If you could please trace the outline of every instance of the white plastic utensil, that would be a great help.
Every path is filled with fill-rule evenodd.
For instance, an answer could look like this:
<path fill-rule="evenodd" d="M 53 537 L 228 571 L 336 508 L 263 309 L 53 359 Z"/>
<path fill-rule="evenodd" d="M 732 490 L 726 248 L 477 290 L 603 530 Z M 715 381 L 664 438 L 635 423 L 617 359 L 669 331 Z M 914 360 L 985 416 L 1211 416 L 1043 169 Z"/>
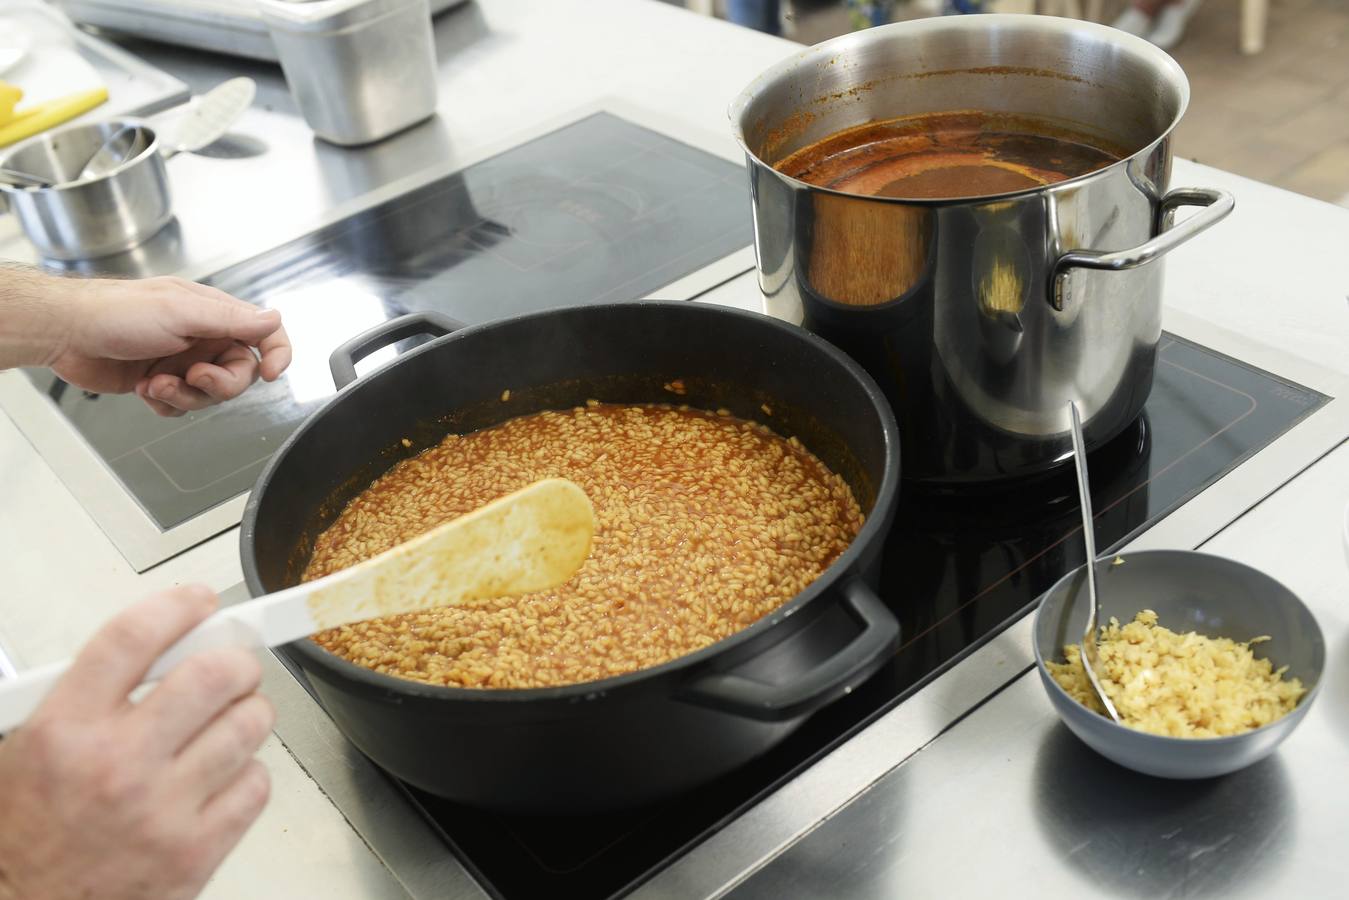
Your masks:
<path fill-rule="evenodd" d="M 1080 649 L 1083 666 L 1091 685 L 1111 719 L 1120 723 L 1120 717 L 1112 702 L 1103 690 L 1097 675 L 1097 633 L 1100 605 L 1096 575 L 1096 552 L 1094 536 L 1094 519 L 1091 502 L 1085 445 L 1079 413 L 1076 403 L 1070 401 L 1069 408 L 1075 465 L 1079 491 L 1086 556 L 1086 570 L 1090 610 Z"/>
<path fill-rule="evenodd" d="M 594 529 L 593 508 L 578 485 L 563 479 L 547 479 L 522 489 L 348 569 L 218 611 L 169 648 L 150 669 L 143 682 L 155 682 L 190 654 L 216 647 L 260 648 L 285 644 L 323 630 L 356 621 L 545 590 L 567 581 L 588 557 Z M 22 672 L 16 679 L 0 682 L 0 735 L 23 723 L 70 665 L 68 660 Z"/>
<path fill-rule="evenodd" d="M 255 81 L 246 77 L 239 77 L 224 82 L 200 97 L 187 112 L 178 117 L 161 137 L 160 153 L 166 160 L 181 152 L 194 152 L 218 140 L 251 104 L 256 92 Z M 111 172 L 144 149 L 145 131 L 139 125 L 130 124 L 113 133 L 90 158 L 72 182 L 78 183 L 98 178 Z"/>
<path fill-rule="evenodd" d="M 161 154 L 167 159 L 180 152 L 193 152 L 209 145 L 221 137 L 252 103 L 256 92 L 256 83 L 248 77 L 239 77 L 225 81 L 201 96 L 189 110 L 164 130 Z"/>

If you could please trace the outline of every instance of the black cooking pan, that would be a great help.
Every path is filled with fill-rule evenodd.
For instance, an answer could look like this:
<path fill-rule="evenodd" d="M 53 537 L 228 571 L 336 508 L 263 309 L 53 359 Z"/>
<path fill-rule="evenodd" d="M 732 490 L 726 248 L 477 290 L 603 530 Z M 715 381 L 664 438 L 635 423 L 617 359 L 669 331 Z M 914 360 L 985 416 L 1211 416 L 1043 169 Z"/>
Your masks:
<path fill-rule="evenodd" d="M 305 639 L 281 651 L 304 671 L 320 701 L 342 731 L 378 765 L 419 788 L 456 801 L 513 812 L 582 814 L 636 805 L 691 788 L 740 766 L 783 739 L 811 713 L 864 681 L 897 645 L 899 623 L 873 591 L 884 536 L 893 518 L 899 474 L 898 434 L 893 416 L 873 380 L 841 352 L 803 330 L 759 315 L 703 304 L 655 302 L 564 308 L 464 329 L 429 312 L 392 320 L 335 352 L 331 365 L 341 391 L 305 422 L 275 454 L 249 497 L 241 529 L 242 566 L 253 596 L 297 583 L 317 534 L 330 524 L 347 501 L 393 464 L 435 443 L 447 432 L 466 432 L 542 409 L 571 407 L 591 398 L 616 402 L 683 402 L 764 422 L 785 436 L 795 435 L 849 483 L 868 518 L 856 540 L 816 582 L 772 614 L 713 646 L 650 669 L 573 687 L 499 690 L 432 686 L 383 675 L 351 664 Z M 353 363 L 377 349 L 418 334 L 440 335 L 358 381 Z M 681 378 L 688 394 L 676 397 L 664 386 Z"/>

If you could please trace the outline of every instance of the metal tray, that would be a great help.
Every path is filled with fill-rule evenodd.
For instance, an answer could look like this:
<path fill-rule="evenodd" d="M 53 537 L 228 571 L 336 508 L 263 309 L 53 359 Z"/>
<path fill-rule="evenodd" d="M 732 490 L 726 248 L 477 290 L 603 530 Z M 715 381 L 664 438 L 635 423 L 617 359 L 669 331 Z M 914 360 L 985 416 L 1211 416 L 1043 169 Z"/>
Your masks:
<path fill-rule="evenodd" d="M 266 26 L 252 0 L 54 0 L 55 4 L 78 23 L 157 41 L 276 63 L 278 58 Z M 433 15 L 460 4 L 465 0 L 429 0 Z"/>
<path fill-rule="evenodd" d="M 85 115 L 100 118 L 115 116 L 146 116 L 178 105 L 190 99 L 191 91 L 185 83 L 146 63 L 129 53 L 107 42 L 77 30 L 75 34 L 76 44 L 81 55 L 94 66 L 108 89 L 109 100 Z"/>

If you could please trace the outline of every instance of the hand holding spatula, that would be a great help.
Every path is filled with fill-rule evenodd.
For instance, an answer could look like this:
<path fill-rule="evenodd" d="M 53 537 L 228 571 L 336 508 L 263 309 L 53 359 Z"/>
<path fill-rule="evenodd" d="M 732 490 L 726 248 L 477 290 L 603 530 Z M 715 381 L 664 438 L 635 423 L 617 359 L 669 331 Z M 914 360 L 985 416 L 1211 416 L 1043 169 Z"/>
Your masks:
<path fill-rule="evenodd" d="M 347 569 L 218 611 L 169 648 L 148 671 L 145 682 L 156 681 L 189 655 L 216 646 L 255 648 L 281 645 L 333 627 L 367 619 L 526 594 L 555 587 L 570 579 L 589 555 L 595 524 L 591 502 L 577 485 L 564 479 L 545 479 Z M 0 734 L 22 724 L 70 665 L 67 660 L 23 672 L 17 679 L 0 683 Z"/>

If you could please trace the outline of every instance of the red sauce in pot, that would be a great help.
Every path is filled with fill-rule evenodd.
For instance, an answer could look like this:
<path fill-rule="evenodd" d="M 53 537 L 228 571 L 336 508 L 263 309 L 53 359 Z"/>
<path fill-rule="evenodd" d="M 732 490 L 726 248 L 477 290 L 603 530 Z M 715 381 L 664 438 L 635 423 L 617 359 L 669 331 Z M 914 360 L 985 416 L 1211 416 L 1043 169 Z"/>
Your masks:
<path fill-rule="evenodd" d="M 775 165 L 776 170 L 806 183 L 852 194 L 903 199 L 952 199 L 994 195 L 1036 188 L 1093 172 L 1118 161 L 1125 154 L 1104 146 L 1104 142 L 1034 118 L 967 111 L 917 115 L 874 122 L 837 132 L 788 156 Z"/>

